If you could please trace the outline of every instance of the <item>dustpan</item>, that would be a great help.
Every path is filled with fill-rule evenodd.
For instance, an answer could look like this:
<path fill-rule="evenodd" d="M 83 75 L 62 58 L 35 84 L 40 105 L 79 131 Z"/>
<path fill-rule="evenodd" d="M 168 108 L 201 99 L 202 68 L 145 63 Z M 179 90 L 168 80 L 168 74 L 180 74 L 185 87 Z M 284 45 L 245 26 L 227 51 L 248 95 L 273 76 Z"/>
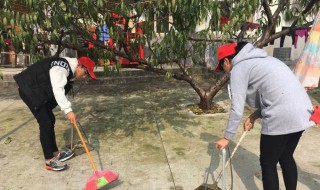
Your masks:
<path fill-rule="evenodd" d="M 223 167 L 222 171 L 215 182 L 216 183 L 210 184 L 208 184 L 208 179 L 209 173 L 211 169 L 213 157 L 213 153 L 212 151 L 211 159 L 208 171 L 206 173 L 206 178 L 203 183 L 203 184 L 196 188 L 195 190 L 225 190 L 226 179 L 225 176 L 225 168 L 227 167 Z M 222 166 L 226 166 L 226 152 L 224 148 L 222 151 Z M 218 182 L 220 179 L 222 173 L 222 189 L 218 187 Z"/>
<path fill-rule="evenodd" d="M 227 162 L 226 161 L 226 153 L 225 149 L 222 149 L 222 161 L 223 165 L 222 169 L 219 174 L 214 184 L 210 185 L 207 184 L 208 177 L 209 171 L 207 174 L 207 178 L 205 182 L 197 188 L 194 190 L 219 190 L 218 183 L 222 176 L 222 190 L 225 190 L 226 188 L 226 181 L 225 176 L 226 178 L 225 171 L 226 167 L 230 164 L 231 160 L 241 143 L 248 131 L 244 131 L 238 142 L 230 156 Z M 210 163 L 210 167 L 211 167 L 211 161 Z M 210 168 L 208 169 L 210 170 Z M 212 162 L 212 159 L 211 160 Z"/>
<path fill-rule="evenodd" d="M 82 144 L 81 140 L 76 140 L 75 142 L 74 133 L 74 127 L 71 127 L 70 140 L 70 144 L 66 144 L 63 146 L 67 149 L 71 150 L 74 154 L 76 156 L 78 156 L 86 153 L 86 152 L 83 145 Z M 89 142 L 89 139 L 88 139 L 84 130 L 80 123 L 81 122 L 77 122 L 78 126 L 80 130 L 83 135 L 85 142 L 89 151 L 95 150 L 94 149 L 93 145 Z"/>

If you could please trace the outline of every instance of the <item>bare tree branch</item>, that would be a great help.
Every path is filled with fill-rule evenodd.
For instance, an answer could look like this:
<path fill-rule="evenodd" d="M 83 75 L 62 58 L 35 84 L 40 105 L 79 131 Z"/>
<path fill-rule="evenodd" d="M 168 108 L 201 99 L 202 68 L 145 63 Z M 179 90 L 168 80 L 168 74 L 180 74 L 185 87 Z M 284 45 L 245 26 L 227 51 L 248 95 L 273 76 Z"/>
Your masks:
<path fill-rule="evenodd" d="M 270 23 L 274 23 L 275 20 L 271 21 L 269 19 L 268 13 L 267 15 L 268 20 L 268 24 L 269 23 L 262 36 L 257 42 L 256 40 L 255 46 L 260 48 L 267 44 L 271 41 L 276 39 L 280 37 L 288 34 L 288 33 L 300 28 L 304 28 L 309 27 L 312 23 L 312 21 L 299 26 L 296 26 L 299 20 L 299 17 L 296 17 L 293 21 L 289 30 L 289 28 L 279 32 L 272 35 L 270 35 L 271 30 L 274 29 L 274 25 L 269 25 Z M 306 14 L 311 10 L 318 0 L 313 0 L 309 2 L 309 3 L 302 12 L 301 14 Z M 265 9 L 269 9 L 270 10 L 267 0 L 263 0 L 263 6 L 267 14 L 268 10 Z M 280 6 L 284 6 L 283 3 L 282 5 L 278 5 Z M 288 0 L 283 1 L 284 2 Z"/>
<path fill-rule="evenodd" d="M 273 17 L 273 21 L 276 21 L 279 15 L 283 10 L 285 6 L 289 5 L 290 1 L 288 0 L 281 0 L 279 3 L 277 8 L 272 17 Z"/>
<path fill-rule="evenodd" d="M 267 17 L 269 23 L 272 22 L 273 19 L 272 12 L 269 5 L 268 0 L 262 0 L 262 5 L 265 11 L 265 13 Z"/>
<path fill-rule="evenodd" d="M 59 57 L 59 55 L 62 51 L 63 47 L 62 49 L 62 39 L 64 35 L 64 30 L 61 30 L 58 42 L 58 46 L 57 51 L 54 56 L 57 57 Z"/>

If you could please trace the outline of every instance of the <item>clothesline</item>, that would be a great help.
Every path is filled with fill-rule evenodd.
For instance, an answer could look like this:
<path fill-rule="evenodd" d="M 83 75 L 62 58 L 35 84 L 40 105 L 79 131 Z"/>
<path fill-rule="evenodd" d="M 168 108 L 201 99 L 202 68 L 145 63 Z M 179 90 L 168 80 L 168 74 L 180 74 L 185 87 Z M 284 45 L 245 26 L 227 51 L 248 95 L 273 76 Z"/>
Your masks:
<path fill-rule="evenodd" d="M 305 42 L 307 42 L 307 38 L 308 39 L 311 28 L 306 28 L 304 29 L 298 29 L 293 31 L 289 33 L 285 36 L 280 37 L 280 47 L 283 47 L 284 41 L 286 36 L 291 36 L 292 40 L 292 46 L 293 44 L 295 48 L 297 48 L 297 44 L 299 36 L 300 38 L 305 37 Z M 282 27 L 282 30 L 284 30 L 288 28 L 289 27 Z"/>

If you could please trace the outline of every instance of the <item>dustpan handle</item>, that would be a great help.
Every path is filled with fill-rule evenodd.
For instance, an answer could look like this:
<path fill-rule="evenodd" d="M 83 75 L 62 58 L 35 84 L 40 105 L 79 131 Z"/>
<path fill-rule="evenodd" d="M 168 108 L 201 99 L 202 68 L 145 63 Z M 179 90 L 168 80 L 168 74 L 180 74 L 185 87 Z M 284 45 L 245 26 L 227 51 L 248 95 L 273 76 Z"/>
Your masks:
<path fill-rule="evenodd" d="M 230 161 L 234 155 L 238 148 L 240 144 L 244 138 L 248 131 L 244 131 L 238 142 L 233 151 L 231 154 L 231 155 L 224 166 L 223 165 L 223 169 L 224 169 L 229 165 Z M 220 178 L 221 178 L 222 174 L 223 171 L 221 171 L 218 176 L 216 180 L 216 182 L 219 182 Z"/>
<path fill-rule="evenodd" d="M 84 146 L 85 150 L 90 162 L 95 173 L 97 172 L 96 166 L 95 165 L 93 161 L 90 153 L 85 142 L 79 129 L 79 128 L 75 122 L 74 125 L 76 129 L 81 141 L 83 146 Z"/>

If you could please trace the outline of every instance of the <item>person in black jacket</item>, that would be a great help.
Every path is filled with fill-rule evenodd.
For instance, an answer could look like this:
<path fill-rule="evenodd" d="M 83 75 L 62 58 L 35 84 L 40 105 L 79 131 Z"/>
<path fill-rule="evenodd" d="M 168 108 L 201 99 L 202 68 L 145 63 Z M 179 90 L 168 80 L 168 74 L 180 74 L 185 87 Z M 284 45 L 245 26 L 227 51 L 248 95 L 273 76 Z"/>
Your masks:
<path fill-rule="evenodd" d="M 19 88 L 19 94 L 21 98 L 29 108 L 39 124 L 40 134 L 40 140 L 45 160 L 45 168 L 49 170 L 57 171 L 65 169 L 67 165 L 63 162 L 72 157 L 73 153 L 69 151 L 59 151 L 57 147 L 54 128 L 55 124 L 55 117 L 52 110 L 58 105 L 72 124 L 76 123 L 76 117 L 66 96 L 72 87 L 73 80 L 77 80 L 85 78 L 87 75 L 96 80 L 96 78 L 93 72 L 95 64 L 90 58 L 86 57 L 77 58 L 59 57 L 50 57 L 33 64 L 22 72 L 14 76 L 14 78 Z"/>

